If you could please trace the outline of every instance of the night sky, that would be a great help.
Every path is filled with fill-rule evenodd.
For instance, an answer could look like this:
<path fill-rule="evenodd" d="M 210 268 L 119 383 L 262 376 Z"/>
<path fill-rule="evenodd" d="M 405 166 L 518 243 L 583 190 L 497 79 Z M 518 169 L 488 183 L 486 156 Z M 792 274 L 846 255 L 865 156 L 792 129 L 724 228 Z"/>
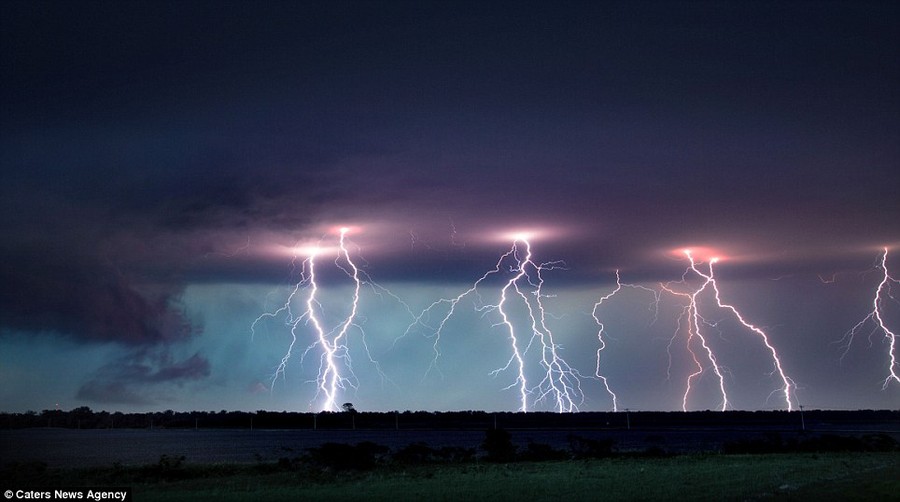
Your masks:
<path fill-rule="evenodd" d="M 302 275 L 309 246 L 318 246 L 315 315 L 330 331 L 349 315 L 355 293 L 348 262 L 338 254 L 339 228 L 345 226 L 348 255 L 363 272 L 357 312 L 344 337 L 355 374 L 334 398 L 363 410 L 520 410 L 517 368 L 503 311 L 520 338 L 529 410 L 555 410 L 553 395 L 542 394 L 540 336 L 534 336 L 523 298 L 540 301 L 547 313 L 538 330 L 571 369 L 578 410 L 613 410 L 613 402 L 597 372 L 597 350 L 605 343 L 599 368 L 622 410 L 680 410 L 692 364 L 689 356 L 687 297 L 627 287 L 594 308 L 620 281 L 654 290 L 696 291 L 703 283 L 681 250 L 690 248 L 704 274 L 712 257 L 721 298 L 767 334 L 792 385 L 792 406 L 835 409 L 890 408 L 900 406 L 900 381 L 890 379 L 890 338 L 869 319 L 850 341 L 846 334 L 872 311 L 885 246 L 889 271 L 900 279 L 900 5 L 896 2 L 45 2 L 0 2 L 0 181 L 0 412 L 82 407 L 111 410 L 319 410 L 325 401 L 315 382 L 323 358 L 310 317 L 300 317 L 312 290 Z M 730 409 L 786 409 L 772 358 L 760 338 L 715 304 L 709 288 L 698 296 L 699 326 L 720 367 Z M 539 298 L 534 274 L 504 311 L 493 308 L 525 249 L 497 264 L 514 243 L 514 232 L 527 232 L 535 264 L 545 263 Z M 694 378 L 686 409 L 720 409 L 719 381 L 705 353 L 699 353 L 704 372 Z M 438 302 L 424 323 L 413 322 L 431 303 L 459 296 L 494 267 L 498 270 L 460 301 L 438 337 L 434 329 L 449 304 Z M 900 335 L 900 304 L 882 291 L 883 322 Z M 272 379 L 291 342 L 291 320 L 298 340 L 281 374 Z M 300 281 L 291 312 L 257 318 L 282 306 Z"/>

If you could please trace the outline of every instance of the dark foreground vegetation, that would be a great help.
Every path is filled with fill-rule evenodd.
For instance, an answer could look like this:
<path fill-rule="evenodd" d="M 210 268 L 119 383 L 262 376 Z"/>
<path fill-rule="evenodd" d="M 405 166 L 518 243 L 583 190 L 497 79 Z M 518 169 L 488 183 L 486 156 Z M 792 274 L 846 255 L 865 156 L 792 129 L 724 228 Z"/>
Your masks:
<path fill-rule="evenodd" d="M 7 463 L 0 474 L 5 490 L 10 483 L 20 487 L 128 486 L 134 489 L 134 500 L 275 500 L 310 498 L 330 500 L 485 499 L 507 500 L 572 498 L 719 500 L 777 497 L 785 499 L 897 500 L 900 493 L 900 445 L 885 433 L 858 436 L 818 435 L 785 442 L 775 433 L 759 440 L 737 442 L 726 446 L 724 454 L 673 455 L 652 447 L 642 451 L 619 452 L 612 440 L 593 440 L 571 433 L 567 449 L 531 442 L 525 448 L 514 444 L 505 429 L 487 429 L 481 444 L 471 448 L 455 447 L 434 448 L 418 442 L 394 450 L 368 441 L 355 444 L 328 443 L 273 462 L 260 460 L 254 464 L 192 464 L 184 457 L 163 455 L 153 465 L 68 469 L 51 469 L 39 462 Z"/>
<path fill-rule="evenodd" d="M 873 425 L 884 424 L 900 430 L 900 410 L 868 410 L 846 411 L 818 410 L 794 411 L 759 411 L 637 412 L 591 412 L 569 413 L 532 412 L 528 413 L 469 411 L 445 412 L 358 412 L 347 402 L 345 412 L 306 413 L 261 411 L 254 412 L 232 411 L 213 411 L 130 413 L 94 411 L 85 406 L 67 411 L 59 410 L 30 411 L 23 413 L 0 413 L 0 428 L 10 429 L 44 427 L 91 429 L 122 428 L 167 428 L 172 429 L 205 428 L 239 429 L 243 428 L 274 429 L 455 429 L 481 430 L 498 426 L 510 429 L 609 429 L 687 427 L 773 427 L 795 429 L 842 426 L 853 428 L 859 424 Z"/>
<path fill-rule="evenodd" d="M 229 429 L 349 429 L 460 430 L 485 431 L 479 444 L 435 447 L 420 441 L 393 448 L 373 442 L 324 442 L 308 448 L 282 449 L 283 457 L 259 457 L 251 463 L 196 463 L 184 455 L 163 454 L 152 464 L 53 468 L 40 461 L 5 462 L 0 471 L 1 484 L 34 488 L 124 486 L 133 488 L 134 500 L 274 500 L 297 499 L 348 500 L 460 500 L 487 499 L 502 500 L 593 499 L 742 500 L 774 497 L 789 500 L 900 500 L 900 446 L 897 441 L 900 411 L 721 412 L 665 413 L 639 412 L 561 414 L 550 413 L 423 412 L 357 413 L 350 405 L 344 413 L 202 412 L 173 412 L 134 414 L 95 412 L 87 408 L 19 414 L 0 414 L 0 429 L 54 427 L 90 429 L 106 428 Z M 666 439 L 687 429 L 725 431 L 724 440 L 713 450 L 676 451 Z M 547 445 L 538 432 L 526 443 L 513 441 L 509 430 L 532 436 L 530 430 L 557 429 L 568 441 Z M 644 441 L 624 447 L 616 441 L 637 436 Z"/>

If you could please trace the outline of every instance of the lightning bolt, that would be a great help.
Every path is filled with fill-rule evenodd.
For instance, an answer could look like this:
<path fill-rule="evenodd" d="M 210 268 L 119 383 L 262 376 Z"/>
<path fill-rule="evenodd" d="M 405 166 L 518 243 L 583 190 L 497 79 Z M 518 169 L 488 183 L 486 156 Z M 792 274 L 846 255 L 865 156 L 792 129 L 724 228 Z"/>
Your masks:
<path fill-rule="evenodd" d="M 543 280 L 542 271 L 562 268 L 563 263 L 558 261 L 537 265 L 531 261 L 530 243 L 524 241 L 527 247 L 527 258 L 526 263 L 531 265 L 534 272 L 533 279 L 529 279 L 529 284 L 533 286 L 533 298 L 536 308 L 533 309 L 524 293 L 516 286 L 516 290 L 522 299 L 526 302 L 531 319 L 532 331 L 540 343 L 541 357 L 541 367 L 545 369 L 543 379 L 537 385 L 538 396 L 537 401 L 542 402 L 545 398 L 554 401 L 556 410 L 560 412 L 569 412 L 578 411 L 577 405 L 583 402 L 583 394 L 581 390 L 580 374 L 563 359 L 558 351 L 561 347 L 555 340 L 552 332 L 546 322 L 547 312 L 543 304 L 543 298 L 549 297 L 542 293 Z"/>
<path fill-rule="evenodd" d="M 493 306 L 499 313 L 502 319 L 502 324 L 507 327 L 512 351 L 512 355 L 506 365 L 493 371 L 493 375 L 506 370 L 515 362 L 517 363 L 517 380 L 506 389 L 511 388 L 518 384 L 521 403 L 520 411 L 527 411 L 527 398 L 528 394 L 527 381 L 524 372 L 524 361 L 518 345 L 518 340 L 513 323 L 509 319 L 506 309 L 508 292 L 511 287 L 521 296 L 522 294 L 518 287 L 518 281 L 526 275 L 525 265 L 518 257 L 517 242 L 514 242 L 511 252 L 518 262 L 517 267 L 510 270 L 516 273 L 501 290 L 499 303 Z M 531 259 L 530 247 L 526 240 L 526 265 Z M 526 297 L 526 304 L 534 326 L 534 316 Z"/>
<path fill-rule="evenodd" d="M 788 411 L 793 411 L 793 401 L 792 394 L 793 382 L 785 373 L 783 369 L 781 360 L 776 350 L 772 344 L 767 334 L 760 328 L 746 321 L 740 313 L 734 306 L 722 302 L 717 282 L 713 278 L 712 264 L 716 261 L 712 261 L 709 268 L 711 284 L 713 288 L 715 300 L 718 307 L 731 311 L 735 318 L 746 328 L 760 338 L 771 355 L 773 367 L 773 374 L 777 373 L 782 383 L 781 391 Z"/>
<path fill-rule="evenodd" d="M 898 280 L 890 275 L 887 265 L 888 248 L 884 247 L 880 262 L 876 267 L 884 272 L 876 290 L 872 303 L 872 310 L 850 330 L 845 335 L 843 339 L 847 340 L 845 356 L 858 330 L 870 321 L 874 323 L 872 334 L 880 330 L 884 333 L 889 345 L 888 354 L 888 374 L 883 383 L 882 390 L 886 390 L 892 381 L 900 383 L 900 375 L 897 370 L 898 364 L 896 352 L 897 346 L 897 335 L 889 329 L 883 317 L 884 313 L 883 301 L 886 297 L 897 302 L 892 292 L 892 284 L 900 284 Z"/>
<path fill-rule="evenodd" d="M 297 330 L 298 325 L 305 320 L 312 323 L 317 330 L 322 333 L 320 324 L 315 316 L 312 307 L 315 303 L 315 292 L 317 288 L 314 272 L 314 258 L 318 252 L 318 248 L 308 250 L 309 256 L 302 263 L 299 281 L 295 284 L 287 298 L 281 307 L 271 312 L 266 312 L 258 316 L 250 326 L 252 338 L 255 338 L 257 326 L 265 319 L 276 319 L 283 315 L 285 325 L 290 327 L 289 331 L 291 338 L 288 348 L 276 368 L 271 379 L 270 390 L 274 388 L 274 384 L 280 376 L 284 378 L 287 365 L 292 356 L 294 347 L 298 341 Z M 302 291 L 310 288 L 310 293 L 305 301 L 306 308 L 301 315 L 295 315 L 293 306 Z M 296 266 L 297 255 L 292 260 L 292 267 Z"/>
<path fill-rule="evenodd" d="M 396 339 L 394 343 L 411 333 L 416 326 L 420 326 L 432 333 L 433 342 L 432 347 L 433 357 L 424 375 L 423 380 L 434 370 L 440 371 L 438 363 L 441 356 L 440 347 L 440 341 L 445 325 L 454 314 L 457 306 L 464 298 L 473 295 L 477 297 L 477 305 L 483 303 L 478 290 L 479 285 L 493 275 L 500 273 L 503 261 L 515 250 L 511 250 L 501 256 L 493 269 L 487 272 L 474 282 L 472 286 L 454 298 L 442 298 L 432 303 L 417 315 L 401 336 Z M 445 314 L 436 325 L 430 324 L 432 311 L 443 304 L 448 306 Z M 477 311 L 484 312 L 488 307 L 475 306 Z"/>
<path fill-rule="evenodd" d="M 352 360 L 347 346 L 343 341 L 357 316 L 361 285 L 358 268 L 351 259 L 345 243 L 347 228 L 340 228 L 339 253 L 334 264 L 353 280 L 353 291 L 350 311 L 346 318 L 338 325 L 337 333 L 329 340 L 323 329 L 319 320 L 314 314 L 314 296 L 318 288 L 312 274 L 315 256 L 310 257 L 311 282 L 312 286 L 310 295 L 307 301 L 307 308 L 314 325 L 319 344 L 324 349 L 321 356 L 318 382 L 320 391 L 325 397 L 322 409 L 329 410 L 338 410 L 338 405 L 336 401 L 339 389 L 346 389 L 345 384 L 356 387 L 354 381 L 342 376 L 336 361 L 340 359 L 345 360 L 348 371 L 352 374 Z M 339 260 L 343 257 L 350 269 L 343 268 Z"/>
<path fill-rule="evenodd" d="M 322 400 L 320 407 L 324 411 L 339 411 L 339 399 L 341 392 L 349 388 L 358 389 L 358 380 L 353 370 L 348 338 L 351 327 L 359 331 L 364 351 L 382 379 L 388 380 L 380 366 L 370 353 L 365 332 L 358 322 L 361 291 L 364 285 L 370 286 L 377 295 L 386 293 L 410 310 L 402 300 L 374 282 L 354 261 L 347 246 L 346 235 L 350 229 L 341 227 L 335 266 L 352 280 L 353 290 L 348 313 L 331 329 L 326 328 L 322 312 L 323 307 L 318 298 L 319 286 L 316 276 L 317 258 L 326 252 L 319 246 L 303 250 L 307 257 L 302 263 L 300 279 L 293 287 L 284 304 L 274 311 L 264 313 L 257 317 L 251 325 L 251 331 L 254 335 L 258 324 L 267 319 L 276 319 L 283 316 L 285 325 L 289 327 L 291 339 L 287 350 L 273 374 L 269 388 L 273 388 L 279 377 L 283 378 L 299 337 L 298 331 L 303 325 L 311 328 L 313 340 L 306 348 L 301 358 L 301 362 L 309 352 L 316 348 L 320 349 L 318 373 L 315 382 L 317 390 L 313 402 L 321 396 Z M 300 314 L 294 312 L 296 303 L 302 304 L 304 308 Z M 302 292 L 306 292 L 305 299 L 300 299 Z"/>
<path fill-rule="evenodd" d="M 548 327 L 543 299 L 547 297 L 542 291 L 544 271 L 560 268 L 562 262 L 537 263 L 533 261 L 530 243 L 526 235 L 517 235 L 513 240 L 512 247 L 500 256 L 494 267 L 477 279 L 472 286 L 453 298 L 442 298 L 432 303 L 418 315 L 402 336 L 406 336 L 416 326 L 424 327 L 432 333 L 433 341 L 432 348 L 434 356 L 425 375 L 437 368 L 440 355 L 440 339 L 446 324 L 454 314 L 459 303 L 469 296 L 474 297 L 476 311 L 485 316 L 495 311 L 500 319 L 492 327 L 502 326 L 507 334 L 511 355 L 505 365 L 490 372 L 493 377 L 510 370 L 515 373 L 515 380 L 503 390 L 517 389 L 520 411 L 529 411 L 529 396 L 535 395 L 534 403 L 550 401 L 558 412 L 574 412 L 583 401 L 579 372 L 566 363 L 559 352 L 562 347 L 555 341 L 553 331 Z M 519 330 L 509 312 L 510 304 L 517 299 L 521 300 L 528 313 L 529 328 L 531 335 L 526 343 L 522 340 Z M 500 289 L 496 303 L 486 303 L 478 290 L 486 280 L 505 272 L 511 274 Z M 539 361 L 542 377 L 536 385 L 529 386 L 527 375 L 527 354 L 534 345 L 540 352 Z M 446 307 L 443 316 L 439 316 L 435 325 L 430 323 L 433 313 L 441 307 Z"/>
<path fill-rule="evenodd" d="M 604 338 L 605 326 L 598 315 L 598 311 L 604 303 L 608 301 L 619 293 L 624 287 L 642 290 L 650 292 L 654 295 L 654 301 L 651 305 L 655 311 L 653 323 L 655 322 L 658 312 L 660 296 L 659 291 L 639 285 L 630 284 L 621 282 L 619 270 L 616 270 L 616 287 L 613 291 L 602 297 L 595 304 L 592 311 L 592 316 L 599 327 L 597 335 L 599 345 L 596 355 L 597 364 L 596 362 L 595 376 L 601 381 L 612 400 L 613 411 L 618 411 L 618 398 L 611 388 L 607 378 L 601 372 L 601 354 L 606 348 L 607 344 Z"/>
<path fill-rule="evenodd" d="M 345 334 L 347 325 L 351 322 L 355 312 L 358 289 L 355 290 L 354 305 L 352 312 L 341 325 L 341 332 L 339 336 L 334 338 L 333 343 L 329 341 L 320 319 L 316 314 L 316 305 L 320 305 L 316 297 L 319 288 L 315 278 L 315 263 L 316 253 L 308 258 L 309 265 L 310 291 L 306 301 L 306 313 L 313 326 L 318 343 L 322 348 L 323 352 L 320 359 L 317 397 L 319 392 L 324 393 L 325 399 L 322 405 L 322 410 L 333 411 L 337 410 L 336 397 L 339 388 L 343 389 L 346 379 L 342 377 L 337 364 L 338 358 L 347 354 L 345 347 L 338 344 L 341 336 Z M 307 348 L 307 352 L 315 345 L 314 343 Z M 296 325 L 292 329 L 292 336 L 295 336 L 293 330 Z"/>
<path fill-rule="evenodd" d="M 321 394 L 325 396 L 321 409 L 325 411 L 337 411 L 336 400 L 338 388 L 344 388 L 344 383 L 348 381 L 342 377 L 338 363 L 340 347 L 337 342 L 345 334 L 355 312 L 355 308 L 341 324 L 340 336 L 335 338 L 335 344 L 330 340 L 316 309 L 322 307 L 317 298 L 319 288 L 316 278 L 316 257 L 322 253 L 318 247 L 307 251 L 309 255 L 303 262 L 300 280 L 294 286 L 284 304 L 278 310 L 261 314 L 251 325 L 251 331 L 255 334 L 256 326 L 266 318 L 276 318 L 284 314 L 284 322 L 289 328 L 291 339 L 287 350 L 275 370 L 271 380 L 270 389 L 274 389 L 274 385 L 279 377 L 284 377 L 288 363 L 292 357 L 294 348 L 298 341 L 298 330 L 301 325 L 310 325 L 314 333 L 315 341 L 307 347 L 304 356 L 314 347 L 318 346 L 323 349 L 317 381 L 317 397 Z M 304 300 L 298 301 L 305 307 L 300 315 L 294 313 L 294 305 L 302 291 L 308 292 Z"/>
<path fill-rule="evenodd" d="M 688 319 L 686 346 L 696 368 L 687 378 L 682 403 L 682 411 L 687 411 L 689 398 L 694 380 L 703 374 L 705 369 L 692 345 L 699 343 L 718 380 L 718 385 L 722 401 L 721 410 L 726 411 L 730 402 L 725 388 L 724 375 L 715 355 L 708 343 L 700 327 L 700 323 L 709 324 L 699 313 L 697 297 L 712 283 L 712 265 L 717 259 L 711 260 L 708 275 L 700 272 L 689 250 L 685 250 L 684 253 L 690 261 L 690 266 L 686 270 L 678 284 L 686 284 L 688 274 L 692 271 L 703 279 L 702 284 L 692 292 L 679 292 L 672 288 L 672 283 L 660 284 L 661 288 L 668 293 L 685 298 L 688 302 L 678 320 L 679 329 L 672 337 L 675 339 L 685 317 Z"/>
<path fill-rule="evenodd" d="M 684 252 L 690 263 L 679 284 L 686 283 L 687 276 L 691 271 L 702 280 L 702 284 L 691 293 L 678 292 L 671 287 L 672 283 L 660 285 L 664 290 L 675 295 L 687 298 L 688 302 L 679 319 L 679 331 L 685 316 L 688 318 L 688 329 L 687 346 L 696 368 L 688 377 L 682 404 L 683 410 L 687 411 L 687 404 L 693 381 L 701 375 L 705 369 L 696 353 L 690 347 L 692 341 L 698 340 L 718 380 L 722 401 L 722 411 L 726 410 L 729 404 L 728 396 L 725 387 L 724 375 L 715 355 L 703 334 L 701 324 L 716 326 L 699 313 L 698 298 L 706 289 L 711 289 L 717 307 L 730 311 L 738 322 L 761 339 L 771 356 L 773 365 L 773 376 L 776 372 L 782 383 L 780 389 L 788 411 L 793 411 L 792 381 L 784 372 L 781 359 L 766 333 L 760 328 L 748 322 L 735 307 L 722 301 L 718 284 L 714 276 L 714 265 L 720 260 L 714 257 L 708 262 L 707 272 L 701 271 L 690 250 Z"/>

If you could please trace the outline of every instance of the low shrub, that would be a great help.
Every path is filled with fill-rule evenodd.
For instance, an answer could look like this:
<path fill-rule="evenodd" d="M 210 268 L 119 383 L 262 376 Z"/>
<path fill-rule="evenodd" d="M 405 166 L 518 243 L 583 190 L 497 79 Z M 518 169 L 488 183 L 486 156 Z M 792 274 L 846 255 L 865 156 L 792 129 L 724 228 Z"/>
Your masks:
<path fill-rule="evenodd" d="M 568 436 L 569 443 L 572 454 L 576 459 L 597 458 L 605 458 L 613 455 L 614 440 L 610 439 L 597 440 L 586 438 L 572 434 Z"/>
<path fill-rule="evenodd" d="M 310 462 L 317 466 L 337 470 L 371 470 L 389 451 L 388 447 L 370 442 L 364 442 L 354 445 L 328 442 L 319 447 L 308 449 Z"/>
<path fill-rule="evenodd" d="M 510 433 L 500 427 L 486 430 L 486 435 L 482 447 L 487 453 L 485 458 L 487 461 L 501 463 L 510 462 L 515 461 L 517 446 L 512 443 Z"/>
<path fill-rule="evenodd" d="M 525 451 L 520 454 L 520 459 L 526 461 L 542 461 L 563 460 L 571 458 L 570 453 L 564 450 L 557 449 L 547 444 L 531 442 L 529 442 Z"/>

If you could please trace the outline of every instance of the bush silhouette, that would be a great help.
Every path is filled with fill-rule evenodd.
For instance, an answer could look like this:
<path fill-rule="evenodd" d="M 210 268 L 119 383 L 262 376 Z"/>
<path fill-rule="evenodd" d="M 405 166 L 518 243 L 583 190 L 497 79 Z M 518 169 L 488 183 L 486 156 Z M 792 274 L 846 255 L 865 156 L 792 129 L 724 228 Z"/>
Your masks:
<path fill-rule="evenodd" d="M 375 467 L 379 458 L 389 451 L 387 447 L 370 442 L 363 442 L 356 445 L 328 442 L 317 448 L 309 448 L 311 463 L 322 467 L 337 470 L 369 470 Z"/>
<path fill-rule="evenodd" d="M 571 457 L 569 453 L 563 450 L 556 449 L 547 444 L 541 443 L 530 442 L 528 444 L 527 448 L 520 456 L 521 460 L 532 461 L 538 461 L 561 460 L 567 459 Z"/>
<path fill-rule="evenodd" d="M 476 452 L 476 448 L 468 448 L 453 446 L 445 446 L 436 451 L 436 455 L 444 462 L 450 462 L 457 463 L 468 462 L 474 460 Z"/>
<path fill-rule="evenodd" d="M 571 452 L 576 459 L 595 458 L 604 458 L 612 456 L 614 441 L 610 439 L 598 440 L 590 439 L 575 435 L 569 435 L 568 438 Z"/>
<path fill-rule="evenodd" d="M 512 443 L 510 434 L 504 429 L 496 428 L 498 429 L 488 429 L 482 447 L 487 453 L 486 460 L 493 462 L 510 462 L 515 460 L 515 455 L 517 447 Z"/>
<path fill-rule="evenodd" d="M 435 461 L 437 456 L 437 451 L 423 442 L 416 442 L 408 445 L 402 448 L 392 455 L 395 462 L 407 464 L 418 464 L 431 463 Z"/>

